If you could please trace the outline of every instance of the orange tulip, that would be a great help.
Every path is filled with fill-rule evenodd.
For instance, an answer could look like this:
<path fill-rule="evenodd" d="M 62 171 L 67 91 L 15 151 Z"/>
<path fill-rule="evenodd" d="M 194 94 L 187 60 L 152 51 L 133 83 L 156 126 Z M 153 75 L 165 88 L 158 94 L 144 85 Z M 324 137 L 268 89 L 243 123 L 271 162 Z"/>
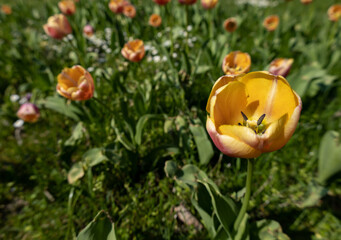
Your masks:
<path fill-rule="evenodd" d="M 239 74 L 248 72 L 250 69 L 251 63 L 251 59 L 249 54 L 238 51 L 234 51 L 225 56 L 224 60 L 223 61 L 222 68 L 225 74 L 235 75 L 239 75 Z"/>
<path fill-rule="evenodd" d="M 234 32 L 237 28 L 237 22 L 235 18 L 229 18 L 225 20 L 223 24 L 224 29 L 228 32 Z"/>
<path fill-rule="evenodd" d="M 81 66 L 77 65 L 70 68 L 66 68 L 57 76 L 58 82 L 56 89 L 59 94 L 66 98 L 73 100 L 87 100 L 93 97 L 94 89 L 94 82 L 92 77 L 89 72 L 88 72 Z"/>
<path fill-rule="evenodd" d="M 123 14 L 128 17 L 130 18 L 134 18 L 136 15 L 136 10 L 134 6 L 132 5 L 127 5 L 123 7 Z"/>
<path fill-rule="evenodd" d="M 35 105 L 32 103 L 25 103 L 21 105 L 17 113 L 17 115 L 18 117 L 26 122 L 30 122 L 33 123 L 37 121 L 40 116 L 40 114 L 39 110 L 36 105 Z"/>
<path fill-rule="evenodd" d="M 313 0 L 301 0 L 301 4 L 302 3 L 306 5 L 310 4 L 310 2 L 311 4 Z"/>
<path fill-rule="evenodd" d="M 207 9 L 211 9 L 215 7 L 218 2 L 218 0 L 201 0 L 201 5 L 202 3 L 203 8 Z"/>
<path fill-rule="evenodd" d="M 269 31 L 273 31 L 276 30 L 279 24 L 279 17 L 276 15 L 273 15 L 266 17 L 263 22 L 263 26 Z"/>
<path fill-rule="evenodd" d="M 171 1 L 169 0 L 153 0 L 154 2 L 160 5 L 165 5 Z"/>
<path fill-rule="evenodd" d="M 154 27 L 159 27 L 161 25 L 162 21 L 161 15 L 160 17 L 158 14 L 152 14 L 149 19 L 149 25 L 153 26 Z"/>
<path fill-rule="evenodd" d="M 329 7 L 328 11 L 328 15 L 330 20 L 335 22 L 339 20 L 341 17 L 341 4 L 336 4 Z"/>
<path fill-rule="evenodd" d="M 133 62 L 137 62 L 141 61 L 145 54 L 144 44 L 142 40 L 136 39 L 138 40 L 132 40 L 125 44 L 121 51 L 121 55 L 122 54 L 124 58 L 128 59 L 128 60 Z"/>
<path fill-rule="evenodd" d="M 73 15 L 75 13 L 76 9 L 75 3 L 71 0 L 63 0 L 58 3 L 58 6 L 62 13 L 66 15 Z"/>
<path fill-rule="evenodd" d="M 111 0 L 109 3 L 109 7 L 112 12 L 117 13 L 122 13 L 124 8 L 124 6 L 131 4 L 126 0 Z"/>
<path fill-rule="evenodd" d="M 62 14 L 58 14 L 48 18 L 48 22 L 43 27 L 46 34 L 53 38 L 57 39 L 61 39 L 72 32 L 71 26 L 70 25 L 66 17 Z"/>
<path fill-rule="evenodd" d="M 297 125 L 302 107 L 302 103 L 300 97 L 291 88 L 286 79 L 281 76 L 273 75 L 267 72 L 254 72 L 237 76 L 226 75 L 217 80 L 213 87 L 209 97 L 206 109 L 208 114 L 206 125 L 207 130 L 214 143 L 221 152 L 231 157 L 250 158 L 258 157 L 262 153 L 275 151 L 283 147 L 289 140 L 293 134 Z"/>
<path fill-rule="evenodd" d="M 289 73 L 294 60 L 292 59 L 280 58 L 278 58 L 274 60 L 270 63 L 269 71 L 270 73 L 276 75 L 280 75 L 284 77 L 286 77 Z"/>
<path fill-rule="evenodd" d="M 88 37 L 90 37 L 94 34 L 94 30 L 92 26 L 90 25 L 85 25 L 83 29 L 83 33 Z"/>
<path fill-rule="evenodd" d="M 179 3 L 187 5 L 191 5 L 195 3 L 196 3 L 197 0 L 178 0 L 179 2 Z"/>
<path fill-rule="evenodd" d="M 1 10 L 4 14 L 9 15 L 12 13 L 12 8 L 8 5 L 2 5 L 1 8 Z"/>

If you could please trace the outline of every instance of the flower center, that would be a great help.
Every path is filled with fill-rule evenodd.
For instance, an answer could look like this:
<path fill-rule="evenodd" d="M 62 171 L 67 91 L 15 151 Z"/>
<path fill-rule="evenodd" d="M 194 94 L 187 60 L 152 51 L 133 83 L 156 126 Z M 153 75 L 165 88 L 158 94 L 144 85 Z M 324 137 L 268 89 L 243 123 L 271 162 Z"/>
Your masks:
<path fill-rule="evenodd" d="M 256 134 L 261 135 L 265 133 L 266 127 L 265 123 L 263 123 L 264 117 L 265 119 L 266 114 L 261 115 L 258 120 L 247 119 L 249 118 L 242 112 L 241 113 L 243 117 L 243 123 L 238 123 L 238 125 L 247 127 L 252 129 Z"/>

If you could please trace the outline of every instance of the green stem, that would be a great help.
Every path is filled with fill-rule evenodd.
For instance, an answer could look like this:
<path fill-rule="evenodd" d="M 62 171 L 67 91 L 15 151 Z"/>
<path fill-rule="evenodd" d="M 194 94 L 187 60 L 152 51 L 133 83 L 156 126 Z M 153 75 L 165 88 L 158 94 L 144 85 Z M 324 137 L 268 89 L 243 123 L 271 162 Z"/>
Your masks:
<path fill-rule="evenodd" d="M 254 159 L 248 159 L 247 177 L 246 182 L 246 191 L 245 196 L 243 200 L 243 203 L 236 220 L 234 226 L 234 230 L 237 231 L 243 219 L 246 212 L 251 194 L 251 189 L 252 177 L 254 165 Z"/>

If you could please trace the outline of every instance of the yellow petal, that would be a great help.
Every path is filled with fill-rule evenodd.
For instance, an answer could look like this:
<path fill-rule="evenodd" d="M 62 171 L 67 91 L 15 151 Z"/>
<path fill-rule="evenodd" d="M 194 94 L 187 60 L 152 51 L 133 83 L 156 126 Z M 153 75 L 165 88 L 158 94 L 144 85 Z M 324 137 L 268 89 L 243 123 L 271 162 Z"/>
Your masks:
<path fill-rule="evenodd" d="M 258 148 L 259 144 L 259 138 L 257 134 L 250 128 L 244 126 L 232 125 L 222 125 L 218 127 L 218 132 L 223 135 L 227 135 L 237 140 L 245 143 L 254 148 Z"/>

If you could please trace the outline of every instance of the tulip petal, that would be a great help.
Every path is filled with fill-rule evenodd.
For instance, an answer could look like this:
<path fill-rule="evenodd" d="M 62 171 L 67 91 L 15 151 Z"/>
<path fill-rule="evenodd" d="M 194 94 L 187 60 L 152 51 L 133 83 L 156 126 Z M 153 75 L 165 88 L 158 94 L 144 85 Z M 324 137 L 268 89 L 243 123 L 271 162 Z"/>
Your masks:
<path fill-rule="evenodd" d="M 207 130 L 214 143 L 221 152 L 229 156 L 233 157 L 250 158 L 254 158 L 260 156 L 261 152 L 261 151 L 257 149 L 252 147 L 246 143 L 228 135 L 222 135 L 218 133 L 212 120 L 208 116 L 206 125 L 207 129 Z"/>
<path fill-rule="evenodd" d="M 239 141 L 243 142 L 247 144 L 251 147 L 254 148 L 258 148 L 260 140 L 259 139 L 258 135 L 250 128 L 244 126 L 232 125 L 223 125 L 219 126 L 218 131 L 220 134 L 229 136 Z"/>

